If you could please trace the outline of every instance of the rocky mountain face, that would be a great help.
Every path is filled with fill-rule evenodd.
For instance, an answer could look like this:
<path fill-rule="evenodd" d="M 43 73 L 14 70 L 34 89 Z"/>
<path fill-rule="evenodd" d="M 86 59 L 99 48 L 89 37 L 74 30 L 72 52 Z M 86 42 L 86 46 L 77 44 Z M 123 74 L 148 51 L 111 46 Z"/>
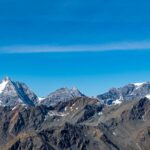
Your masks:
<path fill-rule="evenodd" d="M 81 97 L 85 95 L 81 93 L 78 89 L 74 87 L 75 88 L 70 89 L 66 88 L 61 88 L 57 90 L 56 91 L 49 94 L 46 98 L 41 101 L 41 104 L 49 106 L 55 105 L 60 102 L 65 102 L 70 100 L 76 97 Z"/>
<path fill-rule="evenodd" d="M 114 104 L 119 104 L 123 101 L 127 101 L 136 99 L 137 100 L 138 100 L 145 97 L 149 97 L 150 95 L 150 82 L 145 82 L 143 83 L 139 83 L 129 84 L 123 87 L 119 88 L 113 88 L 111 89 L 107 92 L 103 94 L 98 95 L 97 98 L 104 102 L 104 103 L 109 105 Z"/>
<path fill-rule="evenodd" d="M 35 93 L 30 90 L 30 89 L 25 83 L 13 81 L 8 77 L 5 77 L 0 84 L 0 105 L 7 106 L 15 106 L 19 104 L 21 104 L 31 106 L 40 105 L 42 104 L 47 106 L 51 106 L 55 105 L 60 102 L 65 102 L 77 97 L 81 97 L 85 95 L 83 94 L 76 88 L 75 87 L 71 89 L 65 88 L 61 88 L 51 93 L 45 98 L 41 98 L 37 97 Z"/>
<path fill-rule="evenodd" d="M 149 150 L 150 146 L 150 84 L 149 82 L 138 84 L 130 84 L 121 88 L 115 89 L 117 88 L 112 89 L 106 93 L 99 95 L 98 98 L 90 98 L 83 95 L 78 89 L 74 88 L 72 89 L 62 88 L 52 93 L 46 98 L 41 100 L 23 83 L 11 81 L 9 78 L 5 78 L 0 85 L 0 119 L 1 117 L 0 126 L 0 150 L 94 150 Z"/>
<path fill-rule="evenodd" d="M 42 105 L 34 107 L 27 107 L 23 105 L 19 105 L 12 109 L 10 106 L 0 107 L 0 117 L 2 118 L 0 124 L 0 149 L 3 150 L 69 150 L 94 150 L 92 149 L 101 150 L 125 150 L 129 149 L 136 150 L 149 150 L 150 144 L 150 101 L 147 97 L 139 100 L 126 101 L 119 105 L 115 105 L 109 106 L 101 104 L 98 100 L 85 97 L 79 97 L 67 102 L 61 102 L 54 106 L 49 107 Z"/>
<path fill-rule="evenodd" d="M 4 78 L 0 84 L 0 105 L 7 106 L 15 106 L 19 104 L 23 104 L 33 106 L 38 102 L 38 97 L 23 83 L 19 82 L 15 82 L 10 79 L 11 78 L 5 77 L 7 78 Z"/>

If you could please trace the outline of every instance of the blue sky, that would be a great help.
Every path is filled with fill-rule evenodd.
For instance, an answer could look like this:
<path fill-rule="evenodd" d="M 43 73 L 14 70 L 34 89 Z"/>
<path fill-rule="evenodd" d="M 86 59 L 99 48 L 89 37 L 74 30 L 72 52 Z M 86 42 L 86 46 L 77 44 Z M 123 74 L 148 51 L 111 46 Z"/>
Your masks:
<path fill-rule="evenodd" d="M 97 52 L 63 52 L 39 53 L 3 54 L 0 55 L 0 77 L 3 78 L 3 76 L 8 75 L 14 80 L 19 80 L 24 82 L 28 85 L 37 93 L 41 96 L 45 95 L 44 96 L 58 88 L 63 87 L 70 87 L 77 86 L 81 91 L 90 96 L 92 95 L 96 95 L 105 91 L 112 87 L 119 87 L 128 83 L 137 82 L 150 81 L 150 60 L 149 62 L 150 54 L 150 50 L 145 50 L 131 51 L 103 51 Z"/>
<path fill-rule="evenodd" d="M 60 87 L 65 86 L 71 87 L 76 86 L 88 95 L 95 95 L 103 92 L 113 86 L 120 86 L 130 82 L 145 81 L 149 80 L 150 72 L 149 64 L 150 48 L 150 2 L 147 0 L 93 0 L 62 0 L 64 1 L 57 0 L 53 1 L 49 0 L 40 1 L 42 0 L 0 0 L 0 77 L 7 75 L 11 76 L 14 80 L 20 80 L 25 82 L 35 91 L 41 95 L 46 95 L 50 92 Z"/>

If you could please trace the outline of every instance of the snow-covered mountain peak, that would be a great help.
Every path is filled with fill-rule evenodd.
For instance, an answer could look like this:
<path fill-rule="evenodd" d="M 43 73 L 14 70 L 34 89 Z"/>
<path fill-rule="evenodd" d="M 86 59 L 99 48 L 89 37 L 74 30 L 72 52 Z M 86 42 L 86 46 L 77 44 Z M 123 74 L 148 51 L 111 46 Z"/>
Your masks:
<path fill-rule="evenodd" d="M 34 106 L 37 102 L 38 101 L 38 97 L 33 93 L 27 85 L 21 82 L 12 81 L 9 77 L 5 77 L 0 84 L 0 105 L 9 106 L 14 106 L 18 104 L 22 104 Z"/>

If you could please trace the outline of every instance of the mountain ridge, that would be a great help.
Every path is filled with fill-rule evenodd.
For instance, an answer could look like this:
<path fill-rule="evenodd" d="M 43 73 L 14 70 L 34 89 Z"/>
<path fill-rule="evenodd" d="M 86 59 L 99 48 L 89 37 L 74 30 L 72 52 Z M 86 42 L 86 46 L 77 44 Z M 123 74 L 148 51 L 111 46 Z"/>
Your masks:
<path fill-rule="evenodd" d="M 145 97 L 149 97 L 147 96 L 150 95 L 150 82 L 144 82 L 140 83 L 131 83 L 119 88 L 112 88 L 107 92 L 104 93 L 97 96 L 98 99 L 103 101 L 104 103 L 109 105 L 117 103 L 119 104 L 123 101 L 126 101 L 136 99 L 140 99 Z"/>
<path fill-rule="evenodd" d="M 37 105 L 41 105 L 41 104 L 49 106 L 55 105 L 60 102 L 63 101 L 68 101 L 76 97 L 80 97 L 87 96 L 80 92 L 78 88 L 74 87 L 69 89 L 70 88 L 65 87 L 55 90 L 57 91 L 52 92 L 45 97 L 40 98 L 31 90 L 30 89 L 25 83 L 16 81 L 12 81 L 9 77 L 5 77 L 0 84 L 0 104 L 3 105 L 7 105 L 7 103 L 9 103 L 9 99 L 13 99 L 12 95 L 16 98 L 17 96 L 18 100 L 14 102 L 11 100 L 12 104 L 9 104 L 10 105 L 20 104 L 22 103 L 23 104 L 32 106 Z M 116 105 L 121 104 L 123 100 L 124 101 L 135 99 L 140 99 L 146 97 L 150 98 L 150 82 L 143 82 L 139 83 L 131 83 L 119 88 L 112 88 L 107 92 L 100 94 L 95 97 L 96 98 L 102 102 L 107 105 Z M 3 97 L 7 97 L 6 100 L 1 100 L 5 98 Z"/>

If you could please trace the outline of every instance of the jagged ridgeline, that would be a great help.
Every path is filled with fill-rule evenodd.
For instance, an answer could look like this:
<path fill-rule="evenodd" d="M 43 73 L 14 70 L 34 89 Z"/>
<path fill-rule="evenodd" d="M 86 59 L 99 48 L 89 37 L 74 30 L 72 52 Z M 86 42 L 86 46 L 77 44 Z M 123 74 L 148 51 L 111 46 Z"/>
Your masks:
<path fill-rule="evenodd" d="M 0 150 L 94 150 L 149 150 L 150 146 L 150 82 L 129 84 L 121 88 L 114 88 L 103 94 L 98 95 L 94 98 L 87 97 L 76 88 L 68 89 L 70 88 L 61 88 L 43 98 L 39 98 L 27 85 L 21 82 L 16 82 L 7 77 L 2 80 L 0 87 L 0 119 L 1 117 L 0 125 Z"/>

